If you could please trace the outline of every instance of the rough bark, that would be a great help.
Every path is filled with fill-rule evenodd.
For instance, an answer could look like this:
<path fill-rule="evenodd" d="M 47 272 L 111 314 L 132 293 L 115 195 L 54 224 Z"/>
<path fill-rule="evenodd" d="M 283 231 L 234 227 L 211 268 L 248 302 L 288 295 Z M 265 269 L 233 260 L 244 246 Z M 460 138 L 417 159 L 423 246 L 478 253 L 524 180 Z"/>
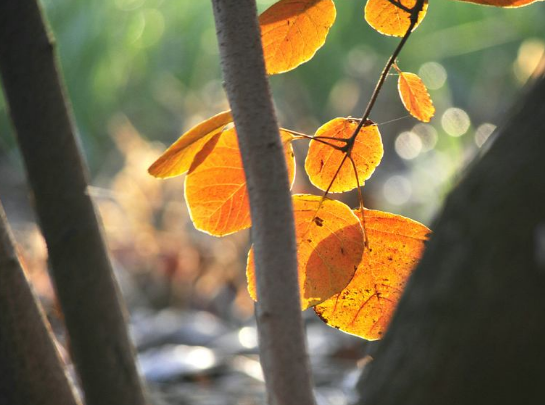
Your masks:
<path fill-rule="evenodd" d="M 252 223 L 252 239 L 254 246 L 258 298 L 257 315 L 259 332 L 261 361 L 264 370 L 270 403 L 303 405 L 314 403 L 301 314 L 297 272 L 294 224 L 288 177 L 276 119 L 265 72 L 255 0 L 212 0 L 213 5 L 225 84 L 237 131 L 249 192 Z"/>
<path fill-rule="evenodd" d="M 71 353 L 79 375 L 88 405 L 138 405 L 146 403 L 141 383 L 135 367 L 133 350 L 127 333 L 123 308 L 119 300 L 117 288 L 92 202 L 87 192 L 87 178 L 75 134 L 71 110 L 66 100 L 56 62 L 53 43 L 46 30 L 37 0 L 0 0 L 0 71 L 11 116 L 20 148 L 22 152 L 39 220 L 48 248 L 52 275 L 69 334 Z"/>
<path fill-rule="evenodd" d="M 21 405 L 76 405 L 80 404 L 67 377 L 46 320 L 38 302 L 33 293 L 18 259 L 12 235 L 3 209 L 0 204 L 0 360 L 0 404 Z"/>
<path fill-rule="evenodd" d="M 447 199 L 443 211 L 433 226 L 434 232 L 422 260 L 410 280 L 388 332 L 379 347 L 369 371 L 360 383 L 361 405 L 428 405 L 544 404 L 543 383 L 545 375 L 545 77 L 542 73 L 538 82 L 518 103 L 499 130 L 492 146 L 472 167 Z"/>

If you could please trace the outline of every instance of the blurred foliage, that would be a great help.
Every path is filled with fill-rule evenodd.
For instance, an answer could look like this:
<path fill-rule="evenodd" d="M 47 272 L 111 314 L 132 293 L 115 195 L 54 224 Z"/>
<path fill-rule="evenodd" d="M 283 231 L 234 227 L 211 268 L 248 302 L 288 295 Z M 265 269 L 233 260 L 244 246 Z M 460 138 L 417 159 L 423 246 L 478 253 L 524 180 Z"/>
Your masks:
<path fill-rule="evenodd" d="M 44 0 L 45 9 L 58 45 L 62 67 L 86 154 L 94 176 L 105 171 L 111 174 L 121 167 L 111 155 L 113 143 L 108 131 L 108 122 L 119 113 L 123 113 L 146 139 L 170 144 L 184 130 L 203 119 L 228 107 L 222 86 L 211 6 L 209 1 L 115 0 L 103 3 Z M 540 3 L 521 9 L 498 9 L 446 0 L 431 3 L 425 21 L 414 33 L 400 57 L 399 64 L 403 70 L 419 73 L 432 84 L 431 95 L 439 111 L 430 126 L 437 142 L 430 149 L 434 153 L 420 153 L 409 159 L 400 159 L 394 145 L 397 134 L 410 130 L 417 123 L 411 118 L 404 118 L 382 128 L 386 150 L 385 161 L 368 187 L 369 205 L 404 205 L 398 210 L 426 221 L 445 191 L 450 188 L 452 175 L 476 149 L 473 134 L 482 123 L 496 124 L 529 74 L 520 63 L 520 51 L 534 53 L 524 59 L 523 64 L 543 50 L 545 33 L 545 7 Z M 313 134 L 320 124 L 335 117 L 361 114 L 386 59 L 399 40 L 377 34 L 363 19 L 364 1 L 337 0 L 338 16 L 325 45 L 310 62 L 291 72 L 271 79 L 282 125 Z M 406 117 L 395 91 L 395 80 L 389 80 L 372 115 L 379 124 Z M 471 125 L 465 136 L 447 137 L 440 118 L 450 106 L 467 112 Z M 4 105 L 0 99 L 0 154 L 16 156 Z M 396 174 L 400 189 L 411 188 L 410 196 L 384 197 L 381 187 Z M 261 12 L 275 1 L 262 0 L 257 2 Z M 442 173 L 432 181 L 433 192 L 425 176 Z M 409 148 L 416 138 L 405 136 Z M 110 163 L 105 166 L 105 157 L 110 157 Z"/>
<path fill-rule="evenodd" d="M 85 153 L 90 165 L 93 187 L 89 188 L 103 220 L 106 237 L 118 280 L 131 310 L 170 307 L 204 309 L 238 324 L 251 318 L 254 305 L 247 292 L 244 270 L 249 247 L 248 231 L 217 239 L 194 229 L 184 201 L 183 177 L 162 181 L 147 175 L 147 168 L 183 131 L 228 107 L 222 84 L 210 1 L 118 0 L 103 3 L 44 0 L 44 7 L 58 45 L 59 57 Z M 438 112 L 429 124 L 421 124 L 405 112 L 396 90 L 397 76 L 388 79 L 371 117 L 379 125 L 385 149 L 384 160 L 364 188 L 365 206 L 408 216 L 428 224 L 465 165 L 487 145 L 486 141 L 545 52 L 545 5 L 539 3 L 522 9 L 497 9 L 447 0 L 433 1 L 424 22 L 413 34 L 397 62 L 403 71 L 418 73 L 427 85 Z M 379 35 L 363 19 L 364 1 L 336 0 L 338 16 L 325 44 L 311 61 L 288 73 L 270 78 L 281 125 L 308 134 L 335 117 L 361 115 L 384 65 L 399 39 Z M 10 127 L 6 107 L 0 91 L 0 196 L 14 229 L 24 265 L 53 322 L 58 316 L 47 270 L 47 249 L 31 213 L 20 159 Z M 321 194 L 304 175 L 305 142 L 295 143 L 299 168 L 293 192 Z M 334 194 L 356 208 L 356 193 Z M 275 1 L 257 1 L 261 12 Z"/>

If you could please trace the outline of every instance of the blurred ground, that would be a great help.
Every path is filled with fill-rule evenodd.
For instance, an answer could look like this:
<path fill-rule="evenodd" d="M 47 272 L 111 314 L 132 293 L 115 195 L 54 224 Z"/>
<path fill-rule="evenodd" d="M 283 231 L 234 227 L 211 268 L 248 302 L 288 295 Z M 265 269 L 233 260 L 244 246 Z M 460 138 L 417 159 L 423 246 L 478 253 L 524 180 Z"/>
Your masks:
<path fill-rule="evenodd" d="M 203 119 L 228 108 L 221 82 L 217 49 L 209 1 L 166 2 L 161 0 L 116 0 L 104 4 L 49 0 L 43 2 L 58 43 L 61 61 L 92 179 L 91 193 L 100 211 L 116 272 L 132 315 L 131 328 L 139 351 L 142 370 L 151 384 L 157 404 L 263 404 L 263 386 L 256 351 L 253 303 L 247 294 L 244 267 L 249 244 L 247 231 L 219 239 L 194 231 L 183 198 L 183 178 L 160 181 L 147 175 L 147 168 L 178 135 Z M 406 114 L 397 96 L 396 76 L 388 80 L 371 118 L 379 124 L 385 146 L 385 159 L 365 186 L 365 202 L 368 207 L 403 214 L 428 224 L 446 192 L 455 184 L 466 164 L 479 152 L 545 51 L 545 7 L 541 4 L 514 10 L 500 10 L 446 0 L 431 3 L 425 22 L 414 33 L 398 61 L 401 69 L 422 75 L 438 111 L 430 124 L 421 124 Z M 338 116 L 357 116 L 362 112 L 386 60 L 399 40 L 375 33 L 363 20 L 363 1 L 337 1 L 338 17 L 325 45 L 310 62 L 292 72 L 271 78 L 281 126 L 311 134 L 326 121 Z M 11 130 L 5 105 L 0 93 L 0 195 L 20 246 L 22 259 L 62 341 L 56 305 L 47 274 L 47 253 L 33 216 L 20 159 Z M 345 404 L 369 345 L 360 340 L 329 328 L 308 313 L 309 342 L 320 404 Z M 296 145 L 299 170 L 294 191 L 315 193 L 303 172 L 305 145 Z M 356 195 L 350 193 L 339 197 L 356 207 Z M 262 10 L 274 1 L 259 1 Z"/>

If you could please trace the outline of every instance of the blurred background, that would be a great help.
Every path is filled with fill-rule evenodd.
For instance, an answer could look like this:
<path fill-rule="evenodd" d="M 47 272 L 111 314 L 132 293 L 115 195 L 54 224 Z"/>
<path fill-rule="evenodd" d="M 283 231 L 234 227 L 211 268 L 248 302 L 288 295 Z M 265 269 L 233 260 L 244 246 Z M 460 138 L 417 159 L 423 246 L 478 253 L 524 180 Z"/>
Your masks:
<path fill-rule="evenodd" d="M 147 167 L 185 130 L 228 107 L 220 73 L 218 51 L 210 1 L 114 0 L 107 2 L 77 2 L 65 0 L 43 0 L 43 5 L 57 41 L 61 64 L 91 176 L 91 192 L 99 208 L 117 275 L 131 312 L 131 328 L 139 351 L 142 370 L 151 383 L 156 403 L 260 403 L 263 399 L 262 379 L 257 361 L 253 305 L 246 291 L 245 264 L 249 235 L 246 231 L 220 239 L 193 230 L 183 198 L 183 177 L 161 181 L 147 175 Z M 385 148 L 384 160 L 364 188 L 365 206 L 404 215 L 429 225 L 446 194 L 459 179 L 468 163 L 486 148 L 486 142 L 545 53 L 545 6 L 539 3 L 522 9 L 498 9 L 447 0 L 432 0 L 423 24 L 412 34 L 398 61 L 400 69 L 421 75 L 437 108 L 430 124 L 423 124 L 406 114 L 397 94 L 397 76 L 388 79 L 371 116 L 381 131 Z M 336 0 L 337 18 L 324 46 L 311 61 L 291 72 L 270 78 L 281 126 L 309 134 L 334 117 L 361 115 L 383 67 L 399 40 L 378 34 L 363 21 L 363 0 Z M 3 98 L 0 92 L 0 196 L 16 235 L 25 266 L 54 323 L 58 325 L 56 306 L 47 273 L 47 253 L 30 206 L 24 171 Z M 319 401 L 325 404 L 347 404 L 355 374 L 369 348 L 366 342 L 326 327 L 306 313 Z M 318 194 L 302 171 L 307 144 L 295 143 L 299 169 L 294 191 Z M 336 196 L 356 208 L 356 193 Z M 262 12 L 275 1 L 258 0 Z"/>

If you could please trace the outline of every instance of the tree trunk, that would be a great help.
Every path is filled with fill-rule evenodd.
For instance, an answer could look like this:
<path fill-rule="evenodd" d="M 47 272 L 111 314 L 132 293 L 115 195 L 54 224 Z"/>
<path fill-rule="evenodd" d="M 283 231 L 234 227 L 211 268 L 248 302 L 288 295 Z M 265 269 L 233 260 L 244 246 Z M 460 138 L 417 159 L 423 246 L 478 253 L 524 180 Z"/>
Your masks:
<path fill-rule="evenodd" d="M 255 257 L 258 301 L 257 310 L 261 361 L 265 376 L 270 403 L 277 405 L 293 404 L 298 405 L 310 405 L 314 403 L 300 305 L 297 269 L 294 223 L 288 177 L 284 155 L 265 70 L 255 0 L 212 0 L 225 84 L 236 127 L 249 193 L 252 223 L 252 238 Z"/>
<path fill-rule="evenodd" d="M 0 404 L 19 405 L 80 405 L 67 378 L 61 360 L 58 355 L 52 335 L 47 325 L 47 321 L 29 285 L 18 259 L 14 243 L 4 211 L 0 204 L 0 360 Z"/>
<path fill-rule="evenodd" d="M 10 112 L 24 160 L 40 223 L 48 248 L 52 275 L 64 315 L 70 339 L 70 348 L 85 394 L 87 405 L 142 405 L 146 403 L 141 383 L 135 367 L 133 350 L 127 334 L 123 307 L 119 300 L 117 288 L 94 208 L 87 190 L 87 177 L 74 133 L 73 119 L 58 72 L 53 43 L 47 32 L 37 0 L 2 0 L 0 4 L 0 71 Z"/>
<path fill-rule="evenodd" d="M 505 124 L 498 130 L 492 146 L 473 166 L 447 199 L 443 210 L 433 227 L 434 231 L 421 262 L 410 279 L 388 332 L 379 346 L 368 373 L 360 382 L 361 405 L 432 405 L 545 404 L 543 385 L 545 378 L 545 96 L 545 75 L 541 74 L 538 82 L 515 107 Z"/>

